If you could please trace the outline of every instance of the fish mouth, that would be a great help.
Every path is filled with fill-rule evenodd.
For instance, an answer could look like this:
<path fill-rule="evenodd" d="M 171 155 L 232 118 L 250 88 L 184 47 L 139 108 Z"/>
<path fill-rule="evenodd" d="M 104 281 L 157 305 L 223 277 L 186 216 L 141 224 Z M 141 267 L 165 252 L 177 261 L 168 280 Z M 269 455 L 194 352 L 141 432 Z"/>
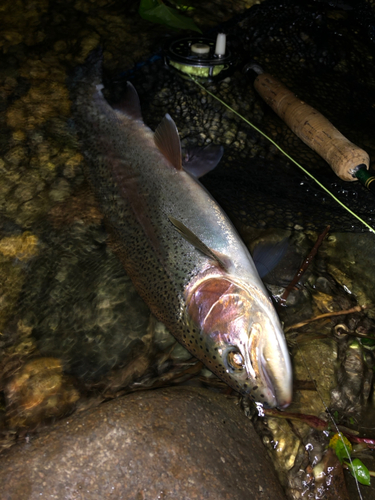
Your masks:
<path fill-rule="evenodd" d="M 285 408 L 290 404 L 292 397 L 292 373 L 289 355 L 285 339 L 280 325 L 273 321 L 268 317 L 261 313 L 255 313 L 253 316 L 254 320 L 251 327 L 247 349 L 244 349 L 245 353 L 245 363 L 248 379 L 254 380 L 261 402 L 267 407 L 271 408 L 276 407 L 281 408 Z"/>
<path fill-rule="evenodd" d="M 274 396 L 275 400 L 277 401 L 275 393 L 276 392 L 274 386 L 272 382 L 269 374 L 266 367 L 266 362 L 264 358 L 263 353 L 260 358 L 260 366 L 262 378 L 265 380 L 267 386 L 270 391 Z"/>
<path fill-rule="evenodd" d="M 290 405 L 291 401 L 291 394 L 286 396 L 283 391 L 281 391 L 276 387 L 274 382 L 272 381 L 273 377 L 271 372 L 267 369 L 267 363 L 262 354 L 261 356 L 260 365 L 262 376 L 265 381 L 268 388 L 270 392 L 273 396 L 276 403 L 277 404 L 271 406 L 276 406 L 279 409 L 284 409 Z M 265 406 L 271 407 L 266 401 Z"/>
<path fill-rule="evenodd" d="M 274 330 L 273 339 L 265 338 L 260 349 L 259 365 L 261 376 L 269 390 L 274 396 L 276 404 L 273 405 L 280 409 L 284 409 L 289 406 L 292 400 L 292 368 L 286 342 L 280 326 L 280 330 Z M 282 337 L 279 342 L 279 333 Z"/>
<path fill-rule="evenodd" d="M 292 369 L 285 336 L 278 318 L 275 313 L 263 309 L 259 307 L 259 310 L 252 315 L 253 321 L 249 337 L 249 348 L 250 359 L 255 376 L 256 384 L 259 388 L 261 400 L 265 406 L 272 407 L 285 408 L 291 403 L 292 397 Z"/>

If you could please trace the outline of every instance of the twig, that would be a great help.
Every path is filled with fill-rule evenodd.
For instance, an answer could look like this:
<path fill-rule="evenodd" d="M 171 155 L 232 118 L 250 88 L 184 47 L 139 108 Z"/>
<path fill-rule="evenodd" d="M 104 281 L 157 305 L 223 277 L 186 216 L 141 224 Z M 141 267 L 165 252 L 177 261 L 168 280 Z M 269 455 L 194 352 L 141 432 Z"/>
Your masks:
<path fill-rule="evenodd" d="M 349 433 L 343 433 L 347 438 L 350 441 L 354 443 L 361 444 L 365 444 L 369 447 L 367 448 L 375 449 L 375 439 L 367 438 L 363 438 L 353 435 Z"/>
<path fill-rule="evenodd" d="M 333 312 L 325 313 L 306 320 L 302 322 L 289 326 L 284 329 L 284 332 L 287 333 L 288 331 L 300 328 L 314 321 L 329 317 L 342 315 L 349 314 L 357 312 L 361 312 L 363 309 L 363 307 L 358 305 L 352 308 L 345 310 Z"/>
<path fill-rule="evenodd" d="M 328 429 L 328 422 L 313 415 L 302 414 L 290 412 L 281 411 L 274 409 L 263 409 L 264 415 L 267 416 L 279 418 L 299 421 L 305 423 L 311 427 L 318 430 L 322 431 Z"/>
<path fill-rule="evenodd" d="M 313 415 L 295 413 L 291 412 L 281 411 L 274 409 L 263 409 L 264 416 L 267 416 L 292 420 L 296 420 L 306 424 L 315 429 L 321 431 L 330 429 L 330 423 Z M 348 429 L 338 425 L 338 428 L 346 438 L 350 441 L 354 443 L 366 444 L 370 449 L 375 448 L 375 439 L 358 437 L 348 431 Z"/>
<path fill-rule="evenodd" d="M 281 305 L 285 305 L 287 298 L 294 287 L 299 281 L 308 268 L 312 260 L 316 254 L 325 237 L 330 230 L 330 226 L 327 226 L 323 232 L 318 238 L 314 246 L 309 254 L 302 264 L 300 269 L 297 272 L 295 276 L 291 282 L 287 287 L 281 296 L 279 300 Z"/>

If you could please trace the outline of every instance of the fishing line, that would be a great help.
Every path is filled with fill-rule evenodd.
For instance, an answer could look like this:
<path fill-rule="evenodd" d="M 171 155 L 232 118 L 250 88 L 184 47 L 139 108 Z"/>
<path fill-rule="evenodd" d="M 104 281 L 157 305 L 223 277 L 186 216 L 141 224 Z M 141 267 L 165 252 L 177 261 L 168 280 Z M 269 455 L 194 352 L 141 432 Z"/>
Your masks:
<path fill-rule="evenodd" d="M 225 102 L 207 89 L 196 79 L 189 74 L 190 79 L 211 96 L 222 104 L 264 137 L 271 143 L 293 163 L 315 182 L 342 207 L 369 229 L 369 231 L 375 233 L 375 229 L 367 223 L 344 204 L 309 172 L 296 161 L 273 140 L 257 127 L 238 112 L 232 108 Z M 318 395 L 334 427 L 342 442 L 353 471 L 354 468 L 350 453 L 346 445 L 341 432 L 326 404 L 309 369 L 305 360 L 304 356 L 298 346 L 297 346 L 307 372 L 316 389 Z M 355 480 L 358 493 L 359 499 L 363 500 L 358 480 L 355 474 L 352 474 Z"/>
<path fill-rule="evenodd" d="M 369 229 L 370 232 L 375 233 L 375 229 L 371 226 L 355 213 L 351 210 L 321 183 L 308 171 L 301 165 L 295 160 L 272 139 L 265 133 L 248 120 L 224 101 L 211 92 L 207 89 L 195 78 L 189 75 L 190 79 L 202 89 L 215 99 L 218 101 L 235 114 L 251 127 L 255 130 L 270 142 L 283 154 L 293 163 L 315 182 L 330 196 L 343 208 L 347 211 Z"/>
<path fill-rule="evenodd" d="M 310 379 L 313 383 L 320 399 L 334 427 L 342 442 L 349 461 L 353 471 L 354 469 L 353 463 L 348 449 L 344 440 L 341 432 L 326 404 L 318 388 L 315 380 L 312 376 L 310 370 L 307 365 L 305 358 L 297 343 L 297 348 L 301 356 L 302 360 L 307 372 Z M 352 474 L 355 480 L 358 493 L 360 500 L 363 500 L 360 489 L 359 483 L 355 474 Z"/>

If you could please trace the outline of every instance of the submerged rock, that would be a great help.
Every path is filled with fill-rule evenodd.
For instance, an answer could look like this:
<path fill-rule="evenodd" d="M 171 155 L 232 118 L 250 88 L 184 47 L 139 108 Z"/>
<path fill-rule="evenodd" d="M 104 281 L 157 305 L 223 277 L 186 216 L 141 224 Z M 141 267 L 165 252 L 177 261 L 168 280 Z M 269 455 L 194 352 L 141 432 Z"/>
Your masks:
<path fill-rule="evenodd" d="M 0 476 L 3 497 L 12 500 L 32 500 L 43 497 L 63 499 L 80 498 L 90 500 L 107 498 L 126 499 L 194 499 L 269 500 L 285 498 L 268 456 L 250 422 L 233 403 L 224 396 L 206 390 L 180 387 L 134 394 L 110 402 L 59 422 L 51 432 L 43 433 L 28 443 L 13 448 L 1 459 Z"/>
<path fill-rule="evenodd" d="M 62 372 L 62 364 L 58 359 L 52 358 L 40 358 L 29 361 L 20 369 L 15 374 L 7 384 L 4 390 L 8 408 L 8 422 L 10 427 L 18 427 L 27 426 L 47 418 L 59 417 L 70 412 L 76 402 L 79 398 L 79 392 L 74 386 L 72 380 Z"/>

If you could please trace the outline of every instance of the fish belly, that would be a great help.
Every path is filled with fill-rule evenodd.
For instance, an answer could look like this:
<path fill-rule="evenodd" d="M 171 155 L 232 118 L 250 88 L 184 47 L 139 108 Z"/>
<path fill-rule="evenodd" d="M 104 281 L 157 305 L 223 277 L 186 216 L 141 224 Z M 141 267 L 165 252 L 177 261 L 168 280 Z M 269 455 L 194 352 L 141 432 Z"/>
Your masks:
<path fill-rule="evenodd" d="M 225 215 L 207 192 L 186 172 L 177 170 L 167 161 L 154 144 L 152 131 L 142 123 L 113 110 L 97 92 L 90 101 L 76 109 L 74 114 L 80 133 L 83 151 L 87 161 L 87 175 L 94 190 L 115 242 L 115 251 L 140 294 L 156 317 L 166 325 L 177 339 L 185 344 L 183 336 L 186 328 L 185 305 L 185 291 L 191 281 L 201 272 L 210 268 L 217 274 L 222 272 L 208 258 L 181 237 L 169 220 L 170 215 L 180 220 L 209 246 L 222 253 L 234 246 L 234 230 Z M 237 250 L 243 252 L 241 240 Z"/>

